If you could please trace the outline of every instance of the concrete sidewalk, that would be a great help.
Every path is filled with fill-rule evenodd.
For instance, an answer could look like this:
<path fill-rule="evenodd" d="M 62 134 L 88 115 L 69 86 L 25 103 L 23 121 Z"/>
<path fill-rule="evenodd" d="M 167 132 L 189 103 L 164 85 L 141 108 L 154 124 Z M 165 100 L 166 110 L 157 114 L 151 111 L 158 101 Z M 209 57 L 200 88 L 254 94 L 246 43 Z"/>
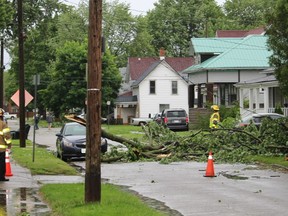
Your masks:
<path fill-rule="evenodd" d="M 0 215 L 6 216 L 11 216 L 20 215 L 26 212 L 31 216 L 46 216 L 50 215 L 50 210 L 48 206 L 42 200 L 38 193 L 39 188 L 42 184 L 51 183 L 73 183 L 84 182 L 84 178 L 81 176 L 54 176 L 40 175 L 32 176 L 30 170 L 20 166 L 13 160 L 13 145 L 12 148 L 12 152 L 9 158 L 11 169 L 12 176 L 8 177 L 9 181 L 5 182 L 0 182 Z M 38 128 L 40 129 L 35 131 L 35 143 L 47 146 L 49 150 L 54 151 L 52 143 L 55 143 L 56 138 L 55 134 L 61 130 L 58 128 L 53 128 L 49 131 L 48 128 Z M 18 120 L 9 120 L 8 124 L 11 130 L 19 130 L 19 125 Z M 34 132 L 31 126 L 29 133 L 28 140 L 34 141 Z M 35 160 L 37 160 L 39 156 L 35 155 Z M 51 139 L 55 135 L 55 140 Z M 7 213 L 3 215 L 2 212 Z"/>

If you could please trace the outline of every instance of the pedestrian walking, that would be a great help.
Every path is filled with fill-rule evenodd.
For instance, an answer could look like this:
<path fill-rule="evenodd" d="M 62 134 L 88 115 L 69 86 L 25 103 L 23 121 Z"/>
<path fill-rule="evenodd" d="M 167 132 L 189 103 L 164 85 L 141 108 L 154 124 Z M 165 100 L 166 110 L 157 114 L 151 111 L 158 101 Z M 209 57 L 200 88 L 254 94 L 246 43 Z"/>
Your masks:
<path fill-rule="evenodd" d="M 36 114 L 35 117 L 35 122 L 34 120 L 35 126 L 34 125 L 36 131 L 37 130 L 39 129 L 38 125 L 40 117 L 39 114 Z"/>
<path fill-rule="evenodd" d="M 4 120 L 4 111 L 1 107 L 0 110 L 0 181 L 8 181 L 10 180 L 5 178 L 6 170 L 6 164 L 5 157 L 7 147 L 9 150 L 11 147 L 11 136 L 10 129 L 7 125 Z"/>
<path fill-rule="evenodd" d="M 46 120 L 48 124 L 48 129 L 50 130 L 52 126 L 53 118 L 53 117 L 49 112 L 46 118 Z"/>

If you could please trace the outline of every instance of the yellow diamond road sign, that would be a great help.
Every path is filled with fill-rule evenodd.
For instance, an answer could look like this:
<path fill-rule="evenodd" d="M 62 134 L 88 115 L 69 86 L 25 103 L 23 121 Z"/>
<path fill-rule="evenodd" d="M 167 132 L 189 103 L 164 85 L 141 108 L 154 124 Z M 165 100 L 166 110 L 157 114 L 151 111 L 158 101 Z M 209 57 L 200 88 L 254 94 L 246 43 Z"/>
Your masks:
<path fill-rule="evenodd" d="M 33 100 L 33 96 L 29 94 L 30 93 L 25 90 L 24 94 L 25 96 L 25 107 Z M 11 98 L 12 101 L 19 107 L 20 100 L 19 99 L 20 95 L 19 97 L 19 90 L 17 90 L 13 96 Z"/>

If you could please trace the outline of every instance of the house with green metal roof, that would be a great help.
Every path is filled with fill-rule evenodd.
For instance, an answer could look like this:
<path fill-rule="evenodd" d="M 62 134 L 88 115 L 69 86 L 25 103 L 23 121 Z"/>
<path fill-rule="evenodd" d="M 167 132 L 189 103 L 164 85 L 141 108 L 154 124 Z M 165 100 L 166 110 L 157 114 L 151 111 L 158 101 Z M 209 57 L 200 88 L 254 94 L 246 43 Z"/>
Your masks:
<path fill-rule="evenodd" d="M 182 72 L 188 74 L 190 86 L 189 89 L 190 94 L 189 99 L 189 108 L 197 107 L 199 108 L 204 107 L 208 104 L 214 104 L 230 106 L 238 99 L 238 91 L 235 85 L 237 83 L 265 77 L 266 75 L 260 72 L 270 67 L 268 58 L 271 54 L 267 47 L 267 37 L 263 35 L 247 35 L 249 36 L 238 38 L 192 38 L 191 41 L 190 53 L 195 59 L 196 64 L 187 68 Z"/>

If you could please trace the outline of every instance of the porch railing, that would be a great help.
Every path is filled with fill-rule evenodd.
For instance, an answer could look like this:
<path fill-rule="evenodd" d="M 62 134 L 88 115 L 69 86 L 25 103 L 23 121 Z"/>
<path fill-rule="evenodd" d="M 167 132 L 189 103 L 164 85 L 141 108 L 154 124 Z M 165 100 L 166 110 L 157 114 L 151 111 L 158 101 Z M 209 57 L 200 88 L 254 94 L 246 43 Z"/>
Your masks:
<path fill-rule="evenodd" d="M 282 112 L 283 112 L 284 116 L 288 116 L 288 108 L 284 107 L 286 108 L 281 108 Z M 275 112 L 275 108 L 268 108 L 268 112 L 270 113 L 274 113 Z"/>

